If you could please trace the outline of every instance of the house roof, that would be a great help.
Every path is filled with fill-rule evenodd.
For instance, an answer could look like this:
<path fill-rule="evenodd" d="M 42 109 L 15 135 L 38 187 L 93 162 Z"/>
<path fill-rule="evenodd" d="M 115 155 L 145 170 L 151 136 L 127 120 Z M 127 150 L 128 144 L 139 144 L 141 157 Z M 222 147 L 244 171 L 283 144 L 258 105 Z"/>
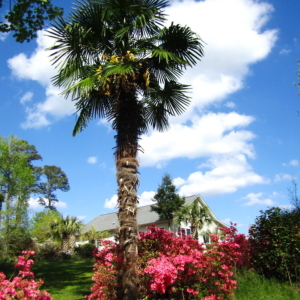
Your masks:
<path fill-rule="evenodd" d="M 87 231 L 93 227 L 98 231 L 110 231 L 115 229 L 119 227 L 119 223 L 117 215 L 117 211 L 112 213 L 100 215 L 95 218 L 84 226 L 83 232 Z M 150 209 L 151 205 L 143 206 L 138 208 L 137 215 L 137 223 L 141 226 L 149 225 L 163 220 L 160 219 L 158 214 Z M 214 214 L 200 195 L 195 195 L 193 196 L 185 197 L 185 205 L 189 205 L 197 199 L 198 199 L 203 206 L 207 206 L 210 213 L 215 222 L 219 223 L 222 227 L 226 225 L 216 218 Z"/>

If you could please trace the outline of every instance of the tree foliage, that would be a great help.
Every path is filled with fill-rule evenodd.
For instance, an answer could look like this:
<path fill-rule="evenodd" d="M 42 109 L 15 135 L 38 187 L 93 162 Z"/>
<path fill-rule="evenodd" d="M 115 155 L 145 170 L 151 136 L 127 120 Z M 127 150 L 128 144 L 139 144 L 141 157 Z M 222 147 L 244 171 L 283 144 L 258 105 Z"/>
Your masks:
<path fill-rule="evenodd" d="M 2 250 L 5 255 L 18 253 L 18 251 L 22 250 L 29 239 L 28 226 L 28 216 L 27 212 L 29 195 L 33 190 L 36 180 L 36 170 L 32 163 L 35 160 L 41 159 L 41 157 L 38 153 L 33 145 L 29 145 L 27 141 L 21 140 L 14 136 L 11 136 L 7 138 L 0 137 L 0 181 L 1 203 L 4 203 L 4 209 L 1 210 L 0 215 L 0 226 L 2 241 Z"/>
<path fill-rule="evenodd" d="M 165 220 L 171 220 L 174 218 L 174 214 L 179 210 L 180 210 L 183 205 L 185 201 L 184 197 L 180 197 L 176 192 L 176 188 L 172 181 L 170 174 L 165 174 L 162 179 L 162 183 L 158 186 L 157 192 L 152 200 L 156 202 L 155 204 L 151 206 L 151 211 L 155 211 L 159 215 L 160 219 Z"/>
<path fill-rule="evenodd" d="M 39 203 L 49 209 L 56 210 L 55 203 L 58 202 L 57 196 L 55 193 L 56 190 L 60 190 L 64 192 L 68 191 L 70 188 L 67 176 L 61 169 L 61 168 L 56 166 L 50 165 L 45 165 L 44 167 L 39 169 L 39 173 L 40 177 L 44 178 L 45 181 L 40 180 L 36 186 L 35 193 L 40 194 L 44 197 L 39 197 Z"/>
<path fill-rule="evenodd" d="M 30 222 L 30 233 L 33 238 L 39 243 L 43 243 L 51 237 L 51 225 L 54 221 L 55 220 L 60 218 L 60 213 L 55 210 L 53 210 L 45 209 L 44 211 L 35 213 L 31 219 Z"/>
<path fill-rule="evenodd" d="M 251 228 L 249 232 L 249 239 L 252 251 L 252 258 L 254 266 L 258 272 L 260 272 L 269 277 L 275 277 L 284 280 L 288 280 L 292 281 L 297 279 L 300 273 L 300 259 L 299 255 L 300 243 L 300 215 L 297 210 L 289 211 L 276 207 L 274 207 L 265 211 L 261 211 L 261 215 L 256 218 L 255 223 Z"/>
<path fill-rule="evenodd" d="M 63 14 L 63 9 L 59 7 L 52 5 L 51 0 L 17 0 L 15 1 L 9 0 L 10 8 L 9 12 L 4 16 L 6 22 L 0 22 L 0 32 L 14 32 L 13 35 L 17 42 L 22 42 L 26 41 L 28 42 L 37 36 L 36 32 L 42 29 L 44 25 L 46 20 L 53 20 L 54 18 Z M 3 0 L 0 0 L 0 9 L 3 5 Z"/>

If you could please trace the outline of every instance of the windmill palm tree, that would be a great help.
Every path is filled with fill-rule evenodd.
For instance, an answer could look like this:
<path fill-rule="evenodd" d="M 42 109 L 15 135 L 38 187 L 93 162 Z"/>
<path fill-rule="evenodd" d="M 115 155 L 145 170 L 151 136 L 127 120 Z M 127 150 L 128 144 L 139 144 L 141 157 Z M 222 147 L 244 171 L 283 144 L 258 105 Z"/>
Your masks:
<path fill-rule="evenodd" d="M 82 228 L 82 222 L 77 219 L 77 217 L 67 216 L 66 217 L 60 216 L 59 218 L 55 218 L 52 222 L 50 226 L 51 226 L 51 232 L 53 237 L 59 239 L 61 242 L 61 250 L 64 254 L 70 252 L 72 255 L 75 247 L 76 238 L 76 234 L 78 234 Z"/>
<path fill-rule="evenodd" d="M 201 206 L 199 201 L 195 201 L 188 205 L 185 205 L 175 212 L 174 218 L 176 223 L 180 226 L 182 222 L 183 223 L 187 225 L 190 225 L 191 231 L 191 236 L 195 238 L 196 239 L 198 239 L 198 231 L 202 229 L 205 224 L 211 224 L 212 220 L 210 216 L 208 208 L 204 206 Z"/>
<path fill-rule="evenodd" d="M 164 0 L 82 0 L 67 19 L 58 18 L 48 32 L 56 41 L 52 54 L 54 63 L 58 68 L 58 73 L 53 79 L 54 85 L 64 88 L 64 96 L 71 96 L 77 109 L 78 117 L 72 134 L 75 135 L 84 129 L 92 118 L 107 118 L 116 132 L 115 138 L 116 142 L 115 153 L 117 171 L 119 220 L 120 225 L 118 235 L 120 249 L 119 256 L 118 299 L 138 299 L 139 281 L 136 268 L 138 233 L 136 217 L 137 207 L 138 165 L 137 154 L 140 149 L 139 140 L 150 126 L 162 131 L 169 127 L 168 116 L 175 116 L 184 112 L 189 103 L 189 98 L 186 94 L 190 86 L 179 83 L 178 79 L 186 68 L 194 65 L 203 55 L 201 40 L 189 27 L 172 24 L 168 27 L 162 27 L 165 17 L 163 10 L 169 3 Z"/>

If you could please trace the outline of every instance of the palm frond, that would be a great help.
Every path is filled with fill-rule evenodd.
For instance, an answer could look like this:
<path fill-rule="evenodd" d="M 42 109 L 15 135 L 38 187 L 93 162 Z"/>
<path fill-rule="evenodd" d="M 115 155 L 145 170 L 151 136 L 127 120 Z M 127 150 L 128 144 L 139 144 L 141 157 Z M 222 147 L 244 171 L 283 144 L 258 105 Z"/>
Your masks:
<path fill-rule="evenodd" d="M 184 61 L 188 62 L 191 65 L 195 65 L 201 58 L 204 54 L 203 47 L 203 42 L 199 36 L 192 31 L 189 27 L 185 26 L 183 27 L 179 25 L 174 25 L 173 23 L 167 28 L 163 28 L 160 33 L 159 38 L 161 42 L 160 47 L 167 51 L 172 53 Z"/>

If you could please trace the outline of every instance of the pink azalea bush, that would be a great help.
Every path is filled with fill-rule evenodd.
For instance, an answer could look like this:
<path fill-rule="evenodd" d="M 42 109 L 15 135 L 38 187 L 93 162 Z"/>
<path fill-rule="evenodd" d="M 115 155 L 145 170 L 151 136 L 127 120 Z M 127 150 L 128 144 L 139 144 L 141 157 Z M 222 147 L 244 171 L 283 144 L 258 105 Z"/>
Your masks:
<path fill-rule="evenodd" d="M 4 273 L 0 272 L 0 299 L 3 300 L 19 299 L 26 300 L 53 300 L 48 292 L 39 290 L 40 286 L 43 284 L 43 280 L 39 279 L 35 281 L 33 272 L 31 270 L 31 265 L 34 263 L 32 259 L 29 259 L 29 257 L 35 254 L 34 251 L 22 251 L 22 255 L 18 257 L 18 261 L 15 265 L 15 268 L 19 270 L 18 276 L 15 277 L 11 280 L 7 280 Z"/>
<path fill-rule="evenodd" d="M 211 235 L 212 243 L 208 245 L 202 245 L 189 236 L 179 237 L 174 237 L 173 232 L 169 232 L 152 225 L 147 232 L 140 233 L 139 256 L 139 270 L 141 281 L 141 292 L 140 299 L 203 299 L 201 300 L 233 299 L 233 291 L 236 287 L 236 282 L 234 279 L 234 268 L 239 267 L 246 266 L 249 262 L 249 249 L 248 242 L 244 235 L 238 235 L 234 226 L 227 228 L 222 228 L 222 241 L 215 235 Z M 96 260 L 94 267 L 95 272 L 92 279 L 95 283 L 91 289 L 92 293 L 86 297 L 89 300 L 107 300 L 116 298 L 116 287 L 117 283 L 116 276 L 118 268 L 117 253 L 118 249 L 118 245 L 110 241 L 102 241 L 102 251 L 95 251 L 94 255 Z"/>

